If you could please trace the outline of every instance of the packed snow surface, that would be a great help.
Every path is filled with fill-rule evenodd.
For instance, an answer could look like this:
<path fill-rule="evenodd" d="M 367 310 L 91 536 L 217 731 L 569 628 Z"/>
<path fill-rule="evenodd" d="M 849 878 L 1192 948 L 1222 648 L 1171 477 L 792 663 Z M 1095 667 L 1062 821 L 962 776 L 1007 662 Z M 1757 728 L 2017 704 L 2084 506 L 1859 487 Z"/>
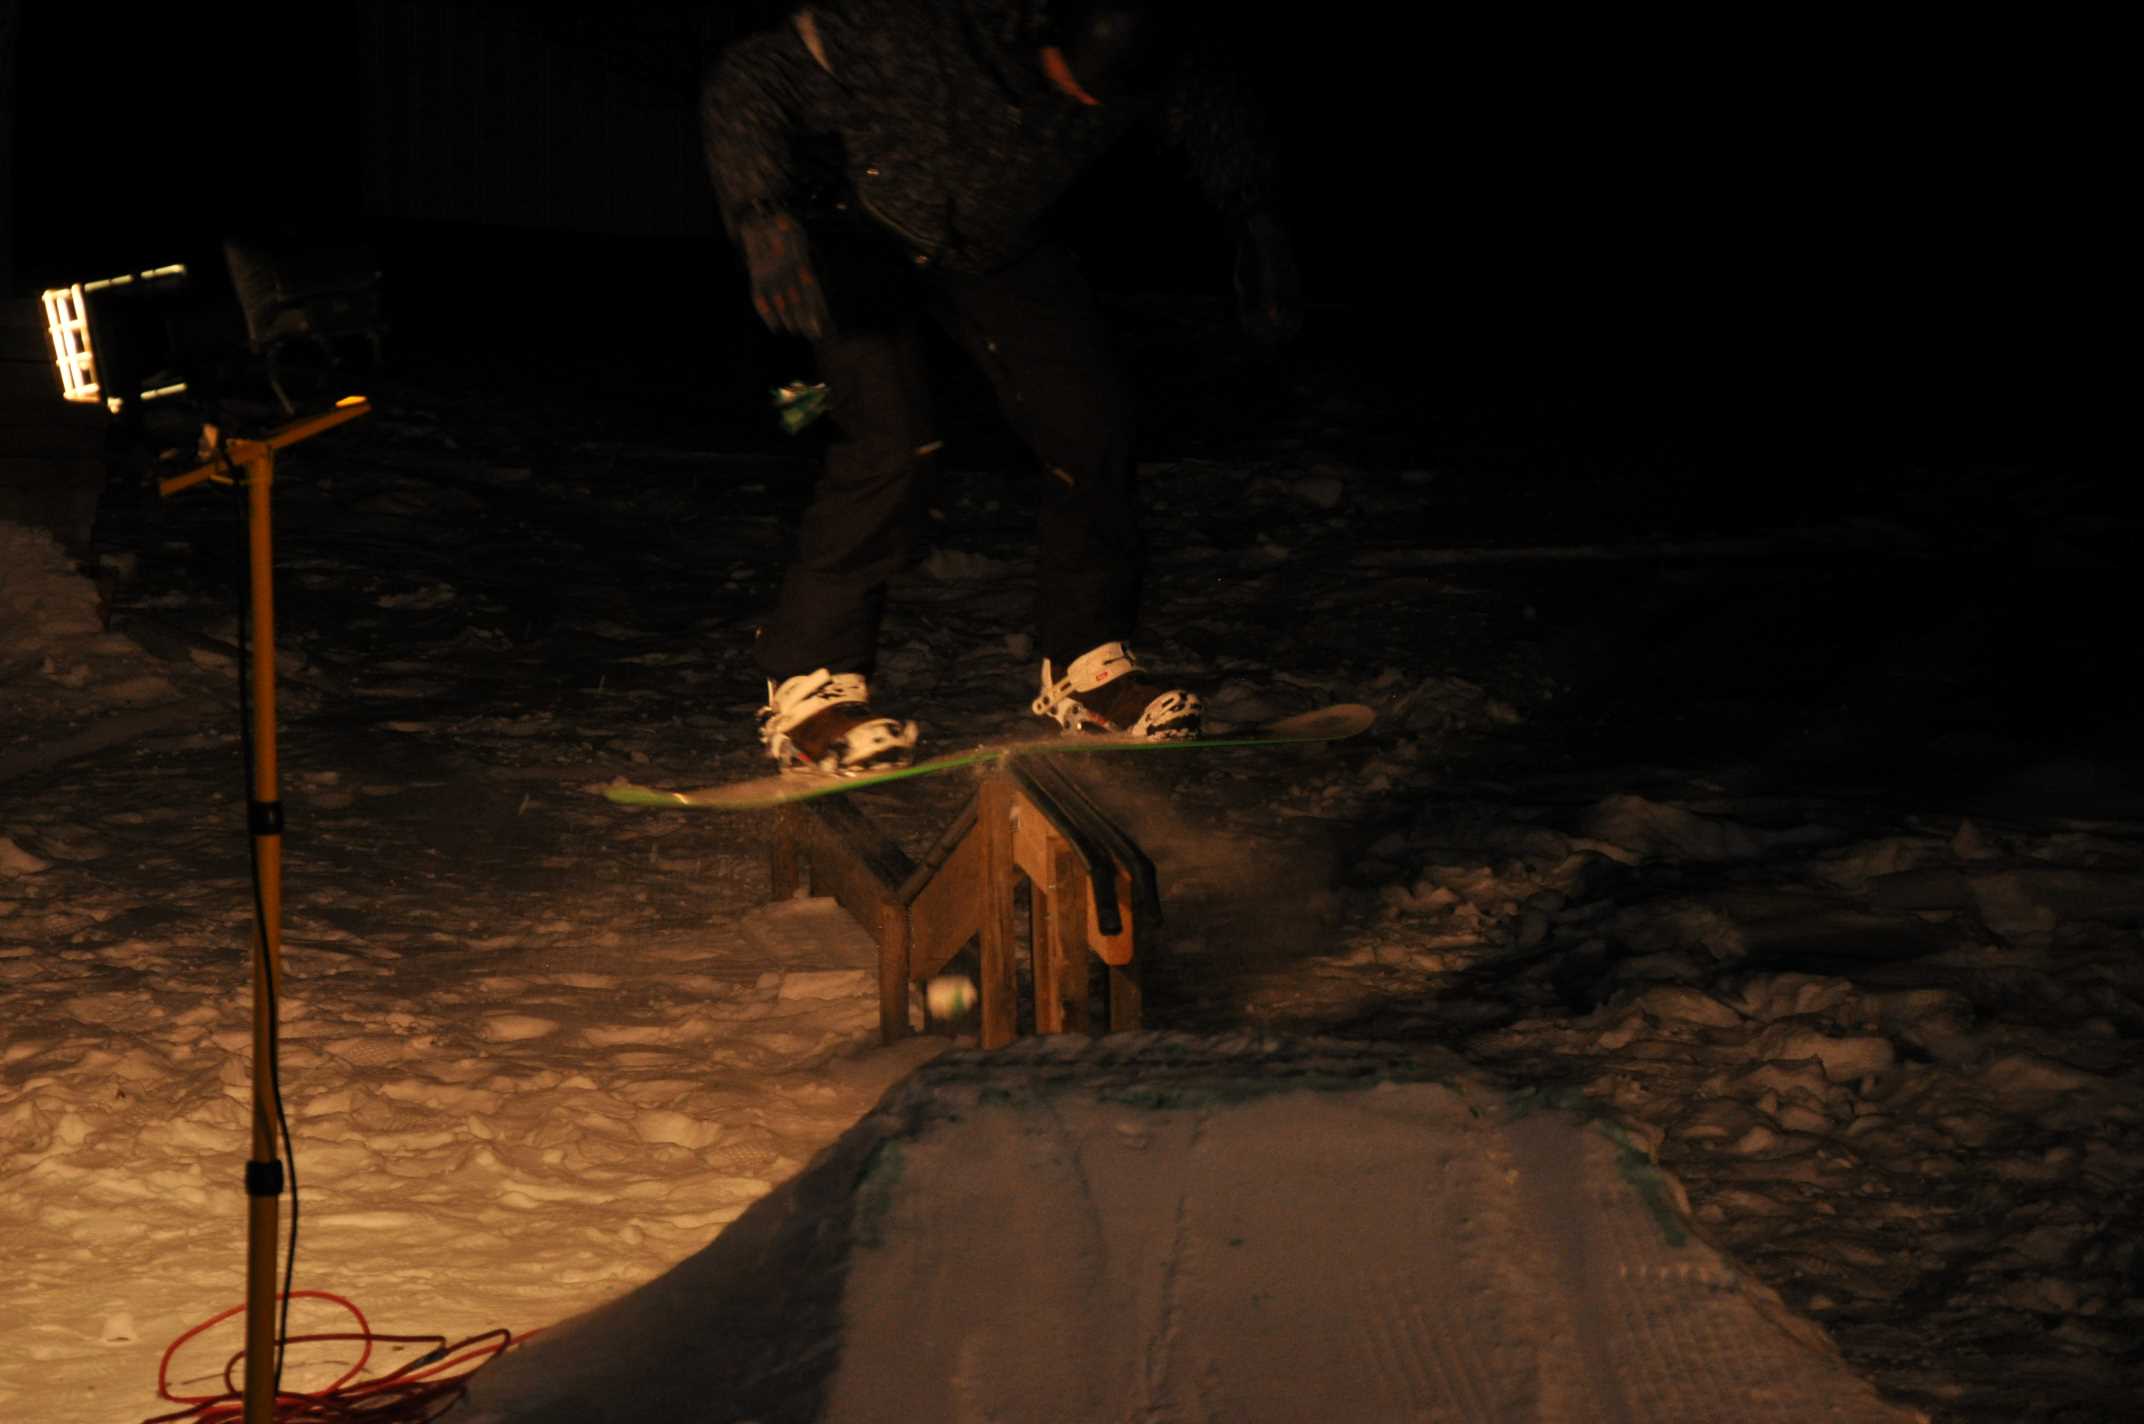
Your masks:
<path fill-rule="evenodd" d="M 1675 1187 L 1616 1129 L 1524 1097 L 1515 1101 L 1439 1056 L 1375 1045 L 1141 1034 L 1087 1042 L 1061 1039 L 939 1060 L 918 1073 L 815 1163 L 675 1272 L 506 1358 L 472 1390 L 473 1420 L 612 1421 L 725 1417 L 848 1421 L 1124 1418 L 1602 1420 L 1911 1420 L 1845 1367 L 1813 1328 L 1695 1237 Z"/>

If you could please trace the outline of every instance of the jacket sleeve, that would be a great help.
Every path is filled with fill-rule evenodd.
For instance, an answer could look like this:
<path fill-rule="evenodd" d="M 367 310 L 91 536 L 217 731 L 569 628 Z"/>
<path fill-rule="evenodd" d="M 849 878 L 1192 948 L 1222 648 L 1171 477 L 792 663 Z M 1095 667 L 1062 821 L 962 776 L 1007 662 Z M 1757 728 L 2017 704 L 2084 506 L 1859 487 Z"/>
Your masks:
<path fill-rule="evenodd" d="M 806 124 L 817 83 L 825 77 L 791 24 L 786 22 L 774 29 L 749 36 L 729 45 L 708 69 L 701 88 L 700 115 L 704 153 L 725 227 L 734 241 L 740 222 L 756 214 L 790 209 L 798 177 L 793 160 L 793 138 Z"/>
<path fill-rule="evenodd" d="M 1231 225 L 1273 206 L 1275 178 L 1262 107 L 1236 56 L 1204 44 L 1189 52 L 1179 63 L 1163 102 L 1161 121 L 1167 142 L 1181 153 L 1208 201 Z"/>

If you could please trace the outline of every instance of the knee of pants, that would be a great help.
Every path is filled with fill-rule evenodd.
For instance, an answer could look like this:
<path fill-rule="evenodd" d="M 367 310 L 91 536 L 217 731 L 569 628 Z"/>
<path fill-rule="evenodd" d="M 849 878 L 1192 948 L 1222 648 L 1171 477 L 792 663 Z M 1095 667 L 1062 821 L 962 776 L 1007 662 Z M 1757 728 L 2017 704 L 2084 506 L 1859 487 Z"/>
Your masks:
<path fill-rule="evenodd" d="M 830 492 L 846 495 L 867 491 L 904 492 L 923 483 L 932 468 L 937 442 L 919 438 L 915 431 L 901 430 L 842 440 L 829 447 L 816 490 L 822 495 Z"/>

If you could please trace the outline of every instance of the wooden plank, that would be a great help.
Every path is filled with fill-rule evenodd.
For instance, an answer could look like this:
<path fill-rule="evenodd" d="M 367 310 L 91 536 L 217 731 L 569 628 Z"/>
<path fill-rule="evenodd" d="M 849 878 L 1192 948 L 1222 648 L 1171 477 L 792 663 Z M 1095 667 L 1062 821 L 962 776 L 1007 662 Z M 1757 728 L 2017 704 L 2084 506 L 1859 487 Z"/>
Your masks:
<path fill-rule="evenodd" d="M 1056 953 L 1060 962 L 1059 983 L 1062 1020 L 1066 1032 L 1085 1034 L 1093 1033 L 1093 1014 L 1089 997 L 1090 967 L 1087 939 L 1087 912 L 1086 869 L 1080 858 L 1068 850 L 1060 870 L 1061 892 L 1055 900 Z"/>
<path fill-rule="evenodd" d="M 1110 998 L 1108 1031 L 1112 1033 L 1138 1031 L 1143 1025 L 1143 983 L 1139 965 L 1135 962 L 1122 968 L 1112 968 L 1109 972 L 1109 992 Z"/>
<path fill-rule="evenodd" d="M 1056 850 L 1047 897 L 1047 922 L 1034 938 L 1037 1032 L 1091 1032 L 1091 1019 L 1088 1001 L 1087 889 L 1085 867 L 1080 857 L 1066 845 Z"/>
<path fill-rule="evenodd" d="M 1030 953 L 1034 991 L 1034 1020 L 1036 1034 L 1053 1034 L 1063 1032 L 1061 956 L 1055 952 L 1056 945 L 1054 903 L 1047 878 L 1030 875 Z"/>
<path fill-rule="evenodd" d="M 976 822 L 979 798 L 971 796 L 954 819 L 926 851 L 902 889 L 900 896 L 903 904 L 912 904 L 936 874 L 940 866 L 966 842 Z"/>
<path fill-rule="evenodd" d="M 1050 878 L 1054 846 L 1065 844 L 1063 838 L 1056 833 L 1045 810 L 1036 804 L 1027 791 L 1016 786 L 1013 791 L 1011 810 L 1013 835 L 1012 852 L 1015 866 L 1033 882 L 1042 883 Z"/>
<path fill-rule="evenodd" d="M 1033 766 L 1014 769 L 1033 795 L 1051 806 L 1063 825 L 1080 870 L 1080 887 L 1059 897 L 1064 903 L 1078 905 L 1084 921 L 1071 943 L 1089 948 L 1108 966 L 1108 1027 L 1111 1032 L 1132 1031 L 1144 1026 L 1143 960 L 1146 939 L 1159 921 L 1159 903 L 1150 860 L 1076 783 L 1048 758 L 1038 758 Z M 1077 955 L 1079 998 L 1084 999 L 1086 961 Z"/>
<path fill-rule="evenodd" d="M 799 850 L 800 814 L 794 805 L 777 809 L 774 830 L 768 844 L 770 889 L 770 901 L 782 901 L 795 897 L 802 885 Z"/>
<path fill-rule="evenodd" d="M 838 800 L 802 803 L 801 814 L 795 821 L 800 856 L 809 865 L 809 881 L 813 894 L 834 897 L 867 932 L 877 936 L 886 906 L 898 906 L 898 890 L 914 867 L 906 855 L 854 808 Z"/>
<path fill-rule="evenodd" d="M 809 804 L 779 807 L 768 848 L 771 898 L 778 901 L 793 897 L 805 884 L 807 867 L 815 889 L 836 899 L 871 935 L 877 946 L 881 1041 L 890 1043 L 910 1033 L 908 996 L 910 927 L 908 910 L 900 901 L 899 887 L 913 870 L 902 853 L 853 807 L 829 816 Z"/>
<path fill-rule="evenodd" d="M 1107 935 L 1123 932 L 1115 890 L 1117 880 L 1108 873 L 1112 863 L 1128 866 L 1145 863 L 1143 855 L 1108 820 L 1051 756 L 1038 756 L 1028 761 L 1016 762 L 1009 768 L 1013 779 L 1025 788 L 1037 806 L 1045 809 L 1052 826 L 1081 857 L 1096 889 L 1089 906 L 1091 923 Z"/>
<path fill-rule="evenodd" d="M 981 933 L 983 914 L 983 838 L 972 819 L 966 833 L 946 851 L 935 872 L 908 905 L 910 977 L 919 980 L 933 976 L 957 953 Z"/>
<path fill-rule="evenodd" d="M 1015 791 L 1014 861 L 1029 881 L 1031 900 L 1030 958 L 1034 983 L 1036 1033 L 1086 1031 L 1086 927 L 1093 920 L 1086 907 L 1090 892 L 1084 858 L 1033 798 L 1044 793 L 1037 786 Z"/>
<path fill-rule="evenodd" d="M 805 851 L 812 893 L 836 899 L 867 932 L 875 927 L 880 909 L 891 898 L 885 888 L 870 872 L 868 865 L 823 832 L 815 836 Z"/>
<path fill-rule="evenodd" d="M 842 847 L 888 895 L 895 895 L 917 868 L 911 858 L 852 803 L 842 798 L 824 798 L 796 804 L 804 814 L 804 824 L 813 826 L 813 843 L 829 843 Z"/>
<path fill-rule="evenodd" d="M 983 911 L 980 944 L 981 1047 L 988 1049 L 1006 1046 L 1017 1036 L 1017 984 L 1013 942 L 1014 938 L 1012 787 L 1004 778 L 994 776 L 985 781 L 981 795 L 978 826 L 982 848 Z"/>
<path fill-rule="evenodd" d="M 876 936 L 878 943 L 878 976 L 881 1042 L 891 1044 L 909 1034 L 910 941 L 911 923 L 908 911 L 899 904 L 890 902 L 881 907 Z"/>
<path fill-rule="evenodd" d="M 910 910 L 903 902 L 903 887 L 917 874 L 917 866 L 861 812 L 843 801 L 806 802 L 778 809 L 769 846 L 770 890 L 776 900 L 791 897 L 808 879 L 812 892 L 834 898 L 872 937 L 876 945 L 881 1039 L 888 1044 L 908 1034 L 911 930 Z"/>

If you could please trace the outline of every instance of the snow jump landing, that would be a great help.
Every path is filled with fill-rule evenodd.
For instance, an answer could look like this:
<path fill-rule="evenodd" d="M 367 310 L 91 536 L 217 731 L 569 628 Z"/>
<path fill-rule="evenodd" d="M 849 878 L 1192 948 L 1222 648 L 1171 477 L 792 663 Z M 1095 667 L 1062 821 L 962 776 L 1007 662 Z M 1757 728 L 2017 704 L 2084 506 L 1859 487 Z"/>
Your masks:
<path fill-rule="evenodd" d="M 472 1424 L 681 1424 L 685 1421 L 1166 1418 L 1718 1421 L 1724 1419 L 1912 1420 L 1849 1370 L 1818 1328 L 1698 1238 L 1679 1188 L 1613 1127 L 1555 1107 L 1511 1099 L 1414 1047 L 1146 1034 L 1027 1040 L 995 1053 L 952 1053 L 921 1068 L 809 1166 L 664 1277 L 538 1338 L 477 1376 L 465 1411 Z"/>

